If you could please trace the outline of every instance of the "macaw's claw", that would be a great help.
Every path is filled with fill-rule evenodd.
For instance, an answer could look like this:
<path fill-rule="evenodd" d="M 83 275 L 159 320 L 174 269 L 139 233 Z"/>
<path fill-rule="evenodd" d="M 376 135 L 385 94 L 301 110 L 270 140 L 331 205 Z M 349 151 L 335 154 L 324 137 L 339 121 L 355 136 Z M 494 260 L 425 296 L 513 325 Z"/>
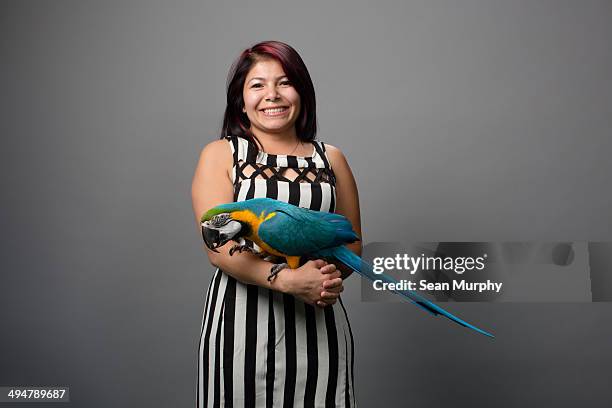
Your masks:
<path fill-rule="evenodd" d="M 275 264 L 271 269 L 270 274 L 268 277 L 268 281 L 270 281 L 275 278 L 278 273 L 282 270 L 289 267 L 290 266 L 286 263 L 281 263 L 279 264 Z"/>
<path fill-rule="evenodd" d="M 254 250 L 250 247 L 247 245 L 234 245 L 229 251 L 229 255 L 232 256 L 237 250 L 240 254 L 241 253 L 244 251 L 254 253 Z"/>

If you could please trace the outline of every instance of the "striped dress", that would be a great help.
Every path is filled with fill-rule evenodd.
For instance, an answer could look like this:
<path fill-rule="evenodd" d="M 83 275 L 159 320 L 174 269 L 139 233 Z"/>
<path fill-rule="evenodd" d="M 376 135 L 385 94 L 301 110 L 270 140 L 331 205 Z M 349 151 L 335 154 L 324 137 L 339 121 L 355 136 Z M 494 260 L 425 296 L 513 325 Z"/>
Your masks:
<path fill-rule="evenodd" d="M 333 305 L 322 308 L 306 304 L 291 295 L 240 282 L 217 268 L 207 291 L 199 345 L 197 407 L 356 407 L 353 383 L 353 338 L 346 311 L 341 299 Z M 272 198 L 314 210 L 333 212 L 335 207 L 335 179 L 322 142 L 313 142 L 313 154 L 309 157 L 267 154 L 263 152 L 256 153 L 247 140 L 239 137 L 227 137 L 234 157 L 233 179 L 235 201 L 261 197 Z M 249 242 L 257 252 L 259 247 Z"/>

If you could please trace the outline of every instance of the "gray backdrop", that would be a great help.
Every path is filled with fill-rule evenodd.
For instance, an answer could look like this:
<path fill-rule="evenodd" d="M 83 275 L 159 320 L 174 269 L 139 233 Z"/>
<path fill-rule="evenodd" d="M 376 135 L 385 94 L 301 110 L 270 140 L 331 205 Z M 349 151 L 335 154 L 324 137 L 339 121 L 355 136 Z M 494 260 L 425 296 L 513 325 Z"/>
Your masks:
<path fill-rule="evenodd" d="M 0 6 L 2 177 L 0 316 L 0 385 L 69 385 L 73 407 L 188 407 L 195 406 L 198 338 L 205 293 L 213 271 L 204 253 L 191 208 L 190 183 L 201 147 L 218 136 L 225 102 L 225 81 L 229 66 L 242 49 L 260 40 L 277 39 L 295 46 L 306 62 L 316 87 L 321 140 L 342 148 L 352 166 L 360 190 L 364 241 L 413 241 L 612 240 L 610 177 L 612 106 L 612 4 L 604 1 L 522 1 L 478 0 L 249 2 L 147 1 L 3 1 Z M 348 279 L 344 296 L 356 341 L 355 383 L 359 407 L 462 406 L 609 406 L 611 365 L 612 305 L 608 303 L 446 303 L 450 311 L 498 335 L 494 341 L 403 303 L 362 303 L 358 276 Z"/>

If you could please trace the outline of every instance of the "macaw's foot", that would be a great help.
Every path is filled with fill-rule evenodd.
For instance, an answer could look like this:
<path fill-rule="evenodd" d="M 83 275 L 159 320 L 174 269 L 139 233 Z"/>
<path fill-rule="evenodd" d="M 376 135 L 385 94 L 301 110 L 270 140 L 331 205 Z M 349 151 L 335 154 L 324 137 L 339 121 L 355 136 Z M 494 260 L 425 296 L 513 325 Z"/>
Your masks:
<path fill-rule="evenodd" d="M 254 251 L 252 248 L 247 245 L 234 245 L 229 251 L 229 255 L 232 256 L 237 250 L 240 254 L 241 253 L 244 251 L 250 252 L 253 253 Z"/>
<path fill-rule="evenodd" d="M 290 266 L 286 263 L 281 263 L 279 264 L 275 264 L 271 269 L 270 274 L 267 279 L 269 280 L 267 281 L 272 281 L 280 271 L 284 269 L 289 267 Z"/>

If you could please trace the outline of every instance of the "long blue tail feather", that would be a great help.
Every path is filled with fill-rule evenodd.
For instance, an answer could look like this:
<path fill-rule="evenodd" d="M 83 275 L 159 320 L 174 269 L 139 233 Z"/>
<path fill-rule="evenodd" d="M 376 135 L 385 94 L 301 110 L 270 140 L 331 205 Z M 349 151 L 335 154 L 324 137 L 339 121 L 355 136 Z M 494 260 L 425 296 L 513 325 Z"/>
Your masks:
<path fill-rule="evenodd" d="M 364 261 L 358 256 L 343 246 L 319 251 L 316 255 L 324 257 L 332 257 L 336 258 L 359 274 L 372 281 L 379 280 L 389 283 L 397 283 L 397 280 L 390 276 L 385 274 L 375 274 L 371 265 Z M 394 292 L 407 299 L 428 312 L 434 315 L 442 315 L 460 325 L 471 329 L 494 339 L 494 335 L 474 326 L 455 316 L 413 291 L 407 290 L 394 290 Z"/>

